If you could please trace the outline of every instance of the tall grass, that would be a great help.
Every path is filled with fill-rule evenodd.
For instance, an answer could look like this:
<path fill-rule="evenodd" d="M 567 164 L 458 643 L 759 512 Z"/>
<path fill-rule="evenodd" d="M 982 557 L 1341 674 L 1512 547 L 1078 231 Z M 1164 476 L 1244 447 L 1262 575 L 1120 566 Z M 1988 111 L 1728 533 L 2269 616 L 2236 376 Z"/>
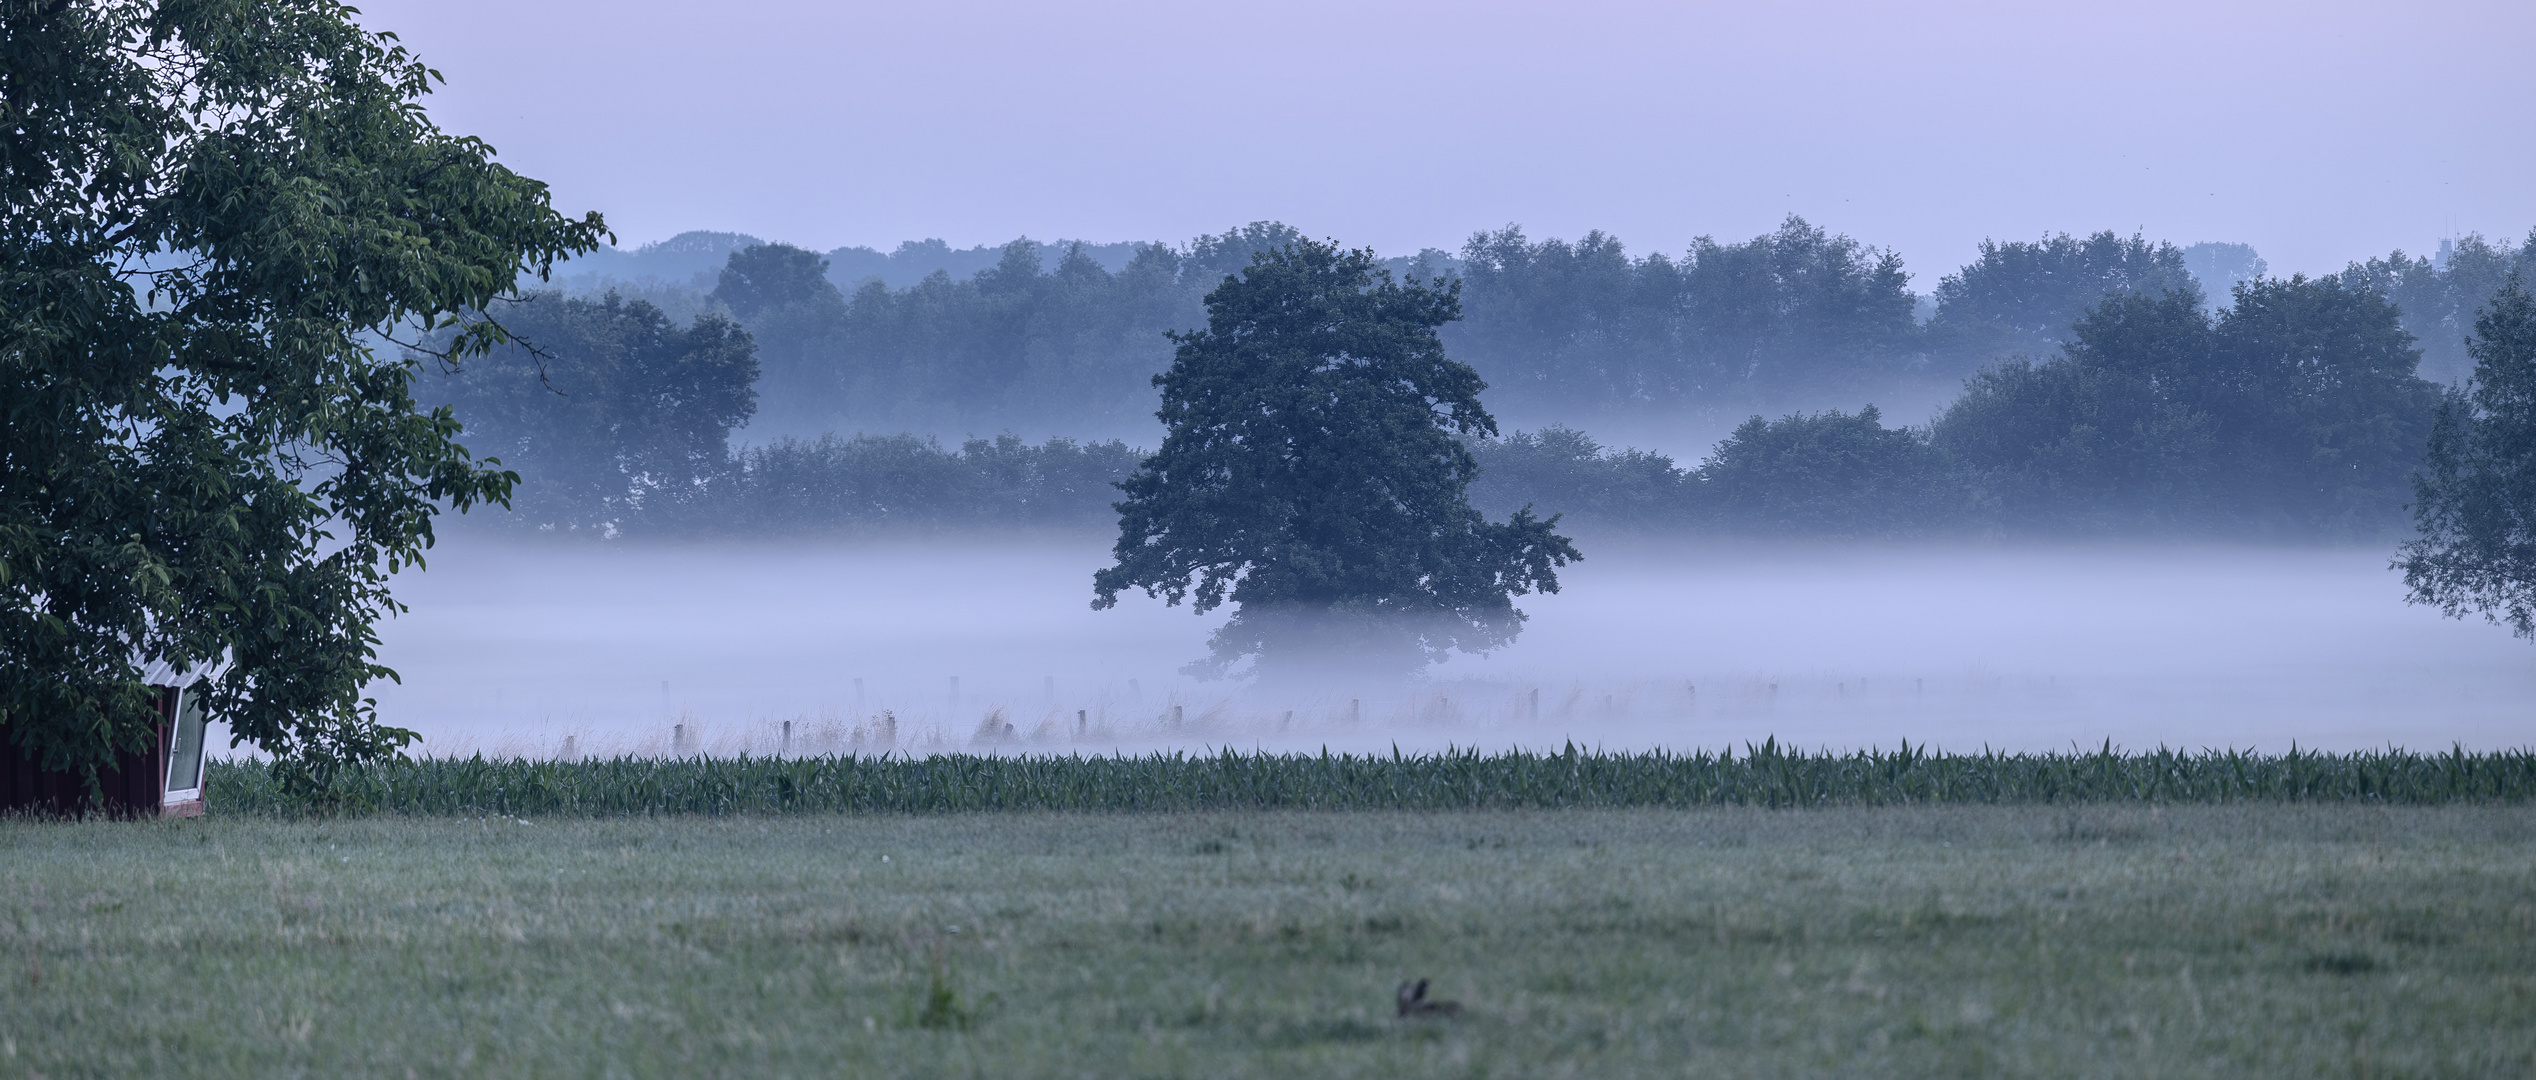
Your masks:
<path fill-rule="evenodd" d="M 403 814 L 622 815 L 830 812 L 936 813 L 969 811 L 1408 810 L 1735 805 L 1794 807 L 1846 805 L 2304 801 L 2397 803 L 2522 802 L 2536 796 L 2536 750 L 2424 754 L 2394 749 L 2353 753 L 2121 752 L 1946 754 L 1904 744 L 1899 749 L 1815 754 L 1781 748 L 1774 740 L 1735 753 L 1454 751 L 1431 754 L 1159 754 L 1137 757 L 1040 756 L 620 758 L 575 762 L 475 757 L 406 760 L 355 770 L 341 780 L 336 805 Z M 206 800 L 215 813 L 293 813 L 306 809 L 261 761 L 229 761 L 211 765 Z"/>

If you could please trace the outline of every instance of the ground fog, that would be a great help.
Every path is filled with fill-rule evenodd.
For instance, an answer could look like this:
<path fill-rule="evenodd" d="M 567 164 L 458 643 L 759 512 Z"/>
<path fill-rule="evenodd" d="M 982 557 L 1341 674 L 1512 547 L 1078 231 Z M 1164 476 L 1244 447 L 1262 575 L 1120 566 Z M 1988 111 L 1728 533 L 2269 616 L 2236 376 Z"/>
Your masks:
<path fill-rule="evenodd" d="M 1525 598 L 1532 621 L 1516 646 L 1487 657 L 1458 657 L 1414 681 L 1320 685 L 1271 693 L 1180 676 L 1220 619 L 1136 597 L 1105 613 L 1090 610 L 1090 576 L 1106 555 L 1100 541 L 693 547 L 501 543 L 463 536 L 398 585 L 412 612 L 385 625 L 382 657 L 404 680 L 374 687 L 383 720 L 422 732 L 424 752 L 553 755 L 688 752 L 1140 752 L 1159 749 L 1365 750 L 1584 746 L 1713 750 L 1771 738 L 1812 749 L 1928 744 L 1945 749 L 2218 748 L 2518 747 L 2530 742 L 2524 704 L 2536 690 L 2536 652 L 2504 631 L 2407 606 L 2383 550 L 2249 547 L 1851 548 L 1590 545 L 1559 595 Z"/>

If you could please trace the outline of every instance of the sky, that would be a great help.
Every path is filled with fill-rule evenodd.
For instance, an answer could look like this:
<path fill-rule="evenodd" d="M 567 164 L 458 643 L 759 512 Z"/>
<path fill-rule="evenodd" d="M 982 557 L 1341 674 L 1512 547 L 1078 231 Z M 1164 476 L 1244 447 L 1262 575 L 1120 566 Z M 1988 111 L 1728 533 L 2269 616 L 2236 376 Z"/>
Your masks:
<path fill-rule="evenodd" d="M 446 130 L 485 137 L 513 168 L 551 183 L 560 210 L 602 210 L 626 247 L 693 229 L 735 230 L 818 248 L 940 237 L 959 247 L 1014 238 L 1177 241 L 1262 218 L 1391 254 L 1458 245 L 1474 231 L 1518 222 L 1535 238 L 1607 230 L 1637 253 L 1681 251 L 1695 236 L 1748 239 L 1793 214 L 1902 254 L 1924 292 L 1982 241 L 2109 229 L 2159 239 L 2253 243 L 2276 273 L 2336 271 L 2349 261 L 2475 231 L 2516 239 L 2536 225 L 2536 150 L 2523 111 L 2536 97 L 2536 5 L 2521 2 L 1536 4 L 1302 0 L 1272 4 L 928 2 L 369 0 L 364 23 L 394 32 L 448 79 L 430 109 Z"/>

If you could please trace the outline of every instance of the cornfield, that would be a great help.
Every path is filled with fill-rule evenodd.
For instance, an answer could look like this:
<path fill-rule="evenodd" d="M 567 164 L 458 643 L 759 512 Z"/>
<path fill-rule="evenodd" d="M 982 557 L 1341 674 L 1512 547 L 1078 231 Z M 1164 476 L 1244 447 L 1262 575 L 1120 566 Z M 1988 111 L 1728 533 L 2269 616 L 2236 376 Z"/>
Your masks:
<path fill-rule="evenodd" d="M 2072 752 L 1948 754 L 1903 744 L 1896 750 L 1811 753 L 1783 748 L 1773 740 L 1735 752 L 1606 753 L 1569 747 L 1558 753 L 1453 751 L 1429 754 L 1160 753 L 1144 756 L 1004 755 L 619 758 L 573 762 L 475 757 L 401 760 L 344 773 L 327 800 L 334 807 L 419 815 L 625 815 L 1026 811 L 1420 810 L 1638 807 L 2301 801 L 2415 804 L 2525 801 L 2536 794 L 2536 750 L 2255 754 L 2235 751 Z M 214 813 L 291 814 L 311 808 L 261 761 L 241 760 L 213 764 L 205 791 Z"/>

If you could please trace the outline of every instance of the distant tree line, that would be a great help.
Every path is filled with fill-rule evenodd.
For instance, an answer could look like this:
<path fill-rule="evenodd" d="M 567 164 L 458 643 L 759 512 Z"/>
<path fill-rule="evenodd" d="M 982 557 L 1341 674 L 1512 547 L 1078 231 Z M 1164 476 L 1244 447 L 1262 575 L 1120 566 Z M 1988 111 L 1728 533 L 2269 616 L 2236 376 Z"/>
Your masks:
<path fill-rule="evenodd" d="M 2108 234 L 1983 245 L 1979 259 L 1939 283 L 1930 319 L 1916 323 L 1896 260 L 1793 218 L 1777 232 L 1739 244 L 1698 243 L 1684 259 L 1626 257 L 1608 237 L 1531 242 L 1514 228 L 1477 235 L 1460 256 L 1391 260 L 1396 275 L 1458 279 L 1469 315 L 1443 329 L 1449 353 L 1496 371 L 1487 400 L 1634 401 L 1685 409 L 1693 399 L 1875 390 L 1866 373 L 1944 372 L 1960 393 L 1928 426 L 1890 429 L 1876 409 L 1789 410 L 1747 420 L 1694 467 L 1655 453 L 1602 448 L 1575 425 L 1554 423 L 1470 444 L 1485 470 L 1471 489 L 1474 505 L 1499 516 L 1528 504 L 1583 527 L 1840 536 L 2113 532 L 2300 537 L 2381 535 L 2396 530 L 2442 394 L 2422 376 L 2424 334 L 2470 333 L 2482 292 L 2536 258 L 2536 237 L 2515 252 L 2471 238 L 2432 262 L 2398 254 L 2320 278 L 2272 278 L 2242 245 L 2186 249 Z M 853 398 L 898 404 L 1005 393 L 1009 405 L 1087 418 L 1149 414 L 1150 383 L 1139 325 L 1202 322 L 1197 281 L 1221 281 L 1258 251 L 1298 239 L 1283 226 L 1259 225 L 1171 248 L 1150 244 L 1117 273 L 1072 250 L 1049 272 L 1026 244 L 965 282 L 938 273 L 906 290 L 871 282 L 845 297 L 812 252 L 761 244 L 728 254 L 708 304 L 680 325 L 649 300 L 540 293 L 497 314 L 521 341 L 441 383 L 475 450 L 524 472 L 519 519 L 540 528 L 608 533 L 1101 523 L 1140 455 L 1121 441 L 969 439 L 952 446 L 917 434 L 778 436 L 730 451 L 733 432 L 774 410 L 816 417 Z M 898 341 L 862 350 L 849 385 L 819 350 L 842 340 Z M 918 413 L 884 414 L 863 431 L 922 430 Z M 2216 301 L 2201 286 L 2206 275 L 2232 282 Z"/>
<path fill-rule="evenodd" d="M 559 264 L 548 280 L 552 286 L 576 293 L 667 287 L 710 292 L 730 253 L 768 242 L 743 232 L 692 231 L 630 250 L 604 249 Z M 955 248 L 936 238 L 905 242 L 886 252 L 866 246 L 843 246 L 824 252 L 830 281 L 848 294 L 867 280 L 878 280 L 891 288 L 905 288 L 938 271 L 963 280 L 998 264 L 1008 243 Z M 1043 246 L 1061 251 L 1076 247 L 1113 273 L 1123 268 L 1147 244 L 1138 242 L 1084 242 L 1060 240 Z"/>
<path fill-rule="evenodd" d="M 516 340 L 462 366 L 427 369 L 419 391 L 449 403 L 464 420 L 469 449 L 522 474 L 508 527 L 599 536 L 794 532 L 900 526 L 1107 525 L 1113 483 L 1131 472 L 1141 457 L 1122 442 L 1088 443 L 1056 437 L 1034 447 L 1011 435 L 967 440 L 955 449 L 914 434 L 790 437 L 733 449 L 730 436 L 755 413 L 761 398 L 758 350 L 747 331 L 722 314 L 698 315 L 682 329 L 652 303 L 611 294 L 596 300 L 543 291 L 492 312 Z"/>
<path fill-rule="evenodd" d="M 418 381 L 417 396 L 448 402 L 465 425 L 463 441 L 476 456 L 493 458 L 527 478 L 512 495 L 514 518 L 566 531 L 606 531 L 637 516 L 659 517 L 729 471 L 731 431 L 752 416 L 758 399 L 756 346 L 747 332 L 723 315 L 699 316 L 683 329 L 648 302 L 615 296 L 585 301 L 546 291 L 501 306 L 493 313 L 517 341 L 457 367 L 430 364 Z"/>
<path fill-rule="evenodd" d="M 1611 235 L 1533 241 L 1517 226 L 1474 234 L 1458 253 L 1430 250 L 1386 262 L 1397 276 L 1462 280 L 1465 318 L 1443 329 L 1447 348 L 1490 381 L 1490 408 L 1515 423 L 1590 425 L 1613 416 L 1737 416 L 1940 396 L 2002 356 L 2056 357 L 2079 315 L 2109 296 L 2194 291 L 2212 311 L 2230 305 L 2232 286 L 2264 280 L 2264 261 L 2245 244 L 2179 245 L 2105 232 L 1983 244 L 1977 258 L 1916 293 L 1899 255 L 1791 218 L 1773 232 L 1739 242 L 1700 238 L 1679 255 L 1633 256 Z M 1171 357 L 1163 333 L 1203 322 L 1202 297 L 1259 250 L 1294 242 L 1298 230 L 1270 221 L 1178 244 L 1043 245 L 1024 239 L 993 249 L 913 242 L 888 255 L 858 247 L 820 253 L 731 234 L 693 234 L 605 262 L 573 279 L 575 295 L 642 297 L 680 321 L 711 312 L 732 316 L 756 339 L 764 381 L 753 432 L 812 436 L 829 431 L 1048 431 L 1130 433 L 1146 430 L 1157 401 L 1150 379 Z M 2469 324 L 2512 267 L 2536 264 L 2536 231 L 2516 247 L 2470 235 L 2429 258 L 2397 252 L 2354 265 L 2336 277 L 2387 298 L 2424 352 L 2423 375 L 2444 384 L 2464 377 Z M 719 252 L 712 269 L 644 276 L 647 258 L 664 270 L 693 267 Z"/>
<path fill-rule="evenodd" d="M 1700 237 L 1678 262 L 1660 253 L 1632 260 L 1617 239 L 1596 231 L 1573 245 L 1556 239 L 1532 243 L 1515 227 L 1478 234 L 1463 249 L 1460 272 L 1465 284 L 1466 318 L 1447 333 L 1448 346 L 1483 373 L 1499 403 L 1583 415 L 1634 407 L 1679 407 L 1795 398 L 1883 385 L 1909 369 L 1918 348 L 1913 295 L 1898 255 L 1862 246 L 1791 217 L 1777 232 L 1735 244 Z"/>
<path fill-rule="evenodd" d="M 783 439 L 738 453 L 724 488 L 709 493 L 715 514 L 707 524 L 713 531 L 782 534 L 901 526 L 1114 527 L 1111 504 L 1121 496 L 1114 485 L 1134 471 L 1144 453 L 1118 441 L 1083 443 L 1060 437 L 1033 445 L 1014 435 L 969 439 L 952 449 L 928 437 L 897 435 Z M 697 523 L 679 522 L 691 532 Z"/>
<path fill-rule="evenodd" d="M 833 430 L 962 430 L 1061 426 L 1079 430 L 1125 430 L 1149 425 L 1157 400 L 1151 378 L 1168 365 L 1172 349 L 1163 332 L 1204 322 L 1203 296 L 1262 250 L 1293 244 L 1302 234 L 1281 224 L 1262 223 L 1174 246 L 1143 244 L 1113 270 L 1080 243 L 1059 250 L 1052 268 L 1042 245 L 1023 239 L 1004 246 L 995 263 L 963 279 L 938 269 L 904 289 L 869 276 L 847 291 L 838 289 L 828 257 L 776 243 L 732 251 L 708 298 L 748 326 L 759 344 L 765 393 L 758 424 L 769 431 L 805 434 Z"/>
<path fill-rule="evenodd" d="M 1657 455 L 1606 451 L 1578 432 L 1557 428 L 1487 446 L 1473 502 L 1491 510 L 1526 500 L 1592 524 L 1832 537 L 1953 534 L 2110 535 L 2146 533 L 2310 538 L 2386 536 L 2403 528 L 2408 479 L 2422 460 L 2443 391 L 2414 373 L 2420 355 L 2389 301 L 2365 285 L 2339 276 L 2261 280 L 2236 287 L 2229 305 L 2213 313 L 2190 286 L 2109 297 L 2082 312 L 2057 358 L 2008 358 L 1973 374 L 1961 395 L 1925 429 L 1889 429 L 1874 408 L 1747 420 L 1694 469 L 1681 469 Z"/>
<path fill-rule="evenodd" d="M 2442 243 L 2435 256 L 2409 255 L 2400 251 L 2352 265 L 2340 275 L 2348 282 L 2377 292 L 2399 308 L 2403 327 L 2416 338 L 2423 350 L 2422 375 L 2444 385 L 2459 383 L 2474 369 L 2475 361 L 2467 346 L 2480 312 L 2488 308 L 2513 273 L 2536 278 L 2536 229 L 2517 247 L 2492 243 L 2477 233 Z"/>

